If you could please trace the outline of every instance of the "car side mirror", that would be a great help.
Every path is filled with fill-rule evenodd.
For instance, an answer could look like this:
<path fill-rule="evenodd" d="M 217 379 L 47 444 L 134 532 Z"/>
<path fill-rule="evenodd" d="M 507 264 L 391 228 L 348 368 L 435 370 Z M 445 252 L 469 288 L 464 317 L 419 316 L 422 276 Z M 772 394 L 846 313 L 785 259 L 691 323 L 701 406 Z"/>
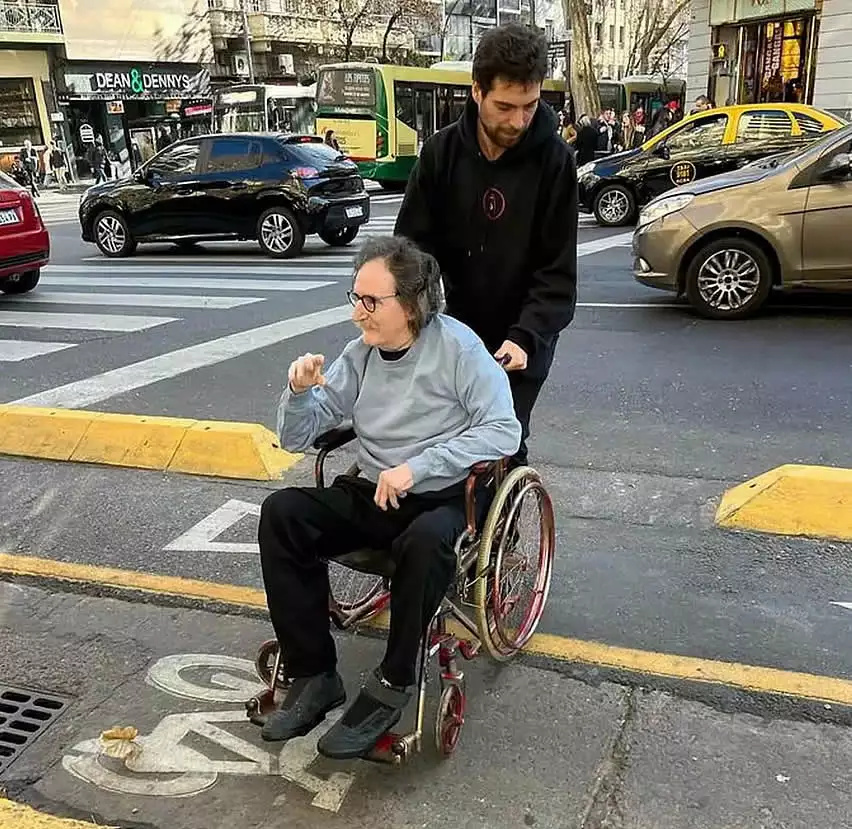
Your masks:
<path fill-rule="evenodd" d="M 852 156 L 847 153 L 838 153 L 833 157 L 824 171 L 823 176 L 828 179 L 838 179 L 846 177 L 852 174 Z"/>
<path fill-rule="evenodd" d="M 669 160 L 671 156 L 670 150 L 666 144 L 663 142 L 656 146 L 653 150 L 653 154 L 665 160 Z"/>

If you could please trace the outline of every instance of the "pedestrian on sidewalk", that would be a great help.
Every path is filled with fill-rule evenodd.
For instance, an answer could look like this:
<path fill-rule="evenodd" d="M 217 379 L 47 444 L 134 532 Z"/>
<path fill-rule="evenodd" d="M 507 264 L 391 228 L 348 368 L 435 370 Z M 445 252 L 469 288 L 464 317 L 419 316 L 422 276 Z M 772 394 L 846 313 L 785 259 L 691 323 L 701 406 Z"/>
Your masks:
<path fill-rule="evenodd" d="M 67 185 L 66 170 L 66 161 L 64 153 L 59 149 L 55 140 L 51 140 L 49 146 L 46 156 L 49 168 L 59 187 L 60 191 L 64 191 Z M 44 185 L 47 186 L 47 172 Z"/>
<path fill-rule="evenodd" d="M 436 258 L 443 273 L 448 312 L 472 328 L 496 357 L 509 356 L 508 368 L 517 416 L 523 426 L 523 440 L 514 461 L 526 464 L 531 413 L 550 368 L 560 333 L 573 319 L 576 304 L 578 207 L 576 165 L 571 150 L 559 134 L 554 111 L 540 100 L 548 65 L 546 38 L 534 29 L 515 23 L 489 29 L 479 41 L 472 65 L 472 93 L 459 120 L 428 138 L 410 176 L 394 233 L 408 237 Z"/>
<path fill-rule="evenodd" d="M 20 152 L 19 157 L 27 183 L 34 197 L 39 197 L 38 178 L 40 165 L 38 152 L 32 144 L 31 139 L 25 139 L 23 147 Z"/>

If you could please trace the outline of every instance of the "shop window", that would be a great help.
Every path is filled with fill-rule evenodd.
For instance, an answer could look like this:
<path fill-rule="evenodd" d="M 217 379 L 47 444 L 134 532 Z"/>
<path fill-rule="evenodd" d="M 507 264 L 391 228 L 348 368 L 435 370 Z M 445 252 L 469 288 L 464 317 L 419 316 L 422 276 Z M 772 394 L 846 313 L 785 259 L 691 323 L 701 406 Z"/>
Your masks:
<path fill-rule="evenodd" d="M 149 165 L 148 170 L 162 176 L 174 176 L 187 175 L 195 173 L 200 152 L 200 145 L 197 141 L 190 143 L 174 145 L 167 149 Z"/>
<path fill-rule="evenodd" d="M 0 82 L 0 145 L 17 147 L 22 145 L 27 138 L 35 145 L 40 145 L 44 143 L 40 122 L 33 80 L 29 78 L 2 78 Z"/>
<path fill-rule="evenodd" d="M 803 113 L 794 113 L 795 119 L 803 134 L 808 135 L 814 135 L 823 132 L 823 125 L 819 120 Z"/>
<path fill-rule="evenodd" d="M 213 141 L 207 166 L 207 172 L 230 172 L 256 169 L 259 165 L 263 154 L 259 142 L 236 138 L 218 138 Z"/>
<path fill-rule="evenodd" d="M 782 136 L 790 136 L 792 132 L 792 123 L 788 114 L 782 110 L 763 110 L 744 113 L 740 119 L 737 132 L 737 143 L 767 140 Z"/>

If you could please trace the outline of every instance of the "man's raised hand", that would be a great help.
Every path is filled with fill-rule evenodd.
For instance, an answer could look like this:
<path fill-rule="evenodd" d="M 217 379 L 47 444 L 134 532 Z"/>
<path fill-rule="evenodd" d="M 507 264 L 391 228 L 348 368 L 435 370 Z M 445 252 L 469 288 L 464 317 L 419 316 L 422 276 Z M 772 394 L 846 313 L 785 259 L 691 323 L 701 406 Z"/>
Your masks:
<path fill-rule="evenodd" d="M 289 384 L 292 391 L 297 394 L 301 393 L 312 387 L 325 385 L 326 379 L 322 372 L 325 360 L 324 356 L 307 353 L 292 362 L 289 368 L 288 375 Z"/>

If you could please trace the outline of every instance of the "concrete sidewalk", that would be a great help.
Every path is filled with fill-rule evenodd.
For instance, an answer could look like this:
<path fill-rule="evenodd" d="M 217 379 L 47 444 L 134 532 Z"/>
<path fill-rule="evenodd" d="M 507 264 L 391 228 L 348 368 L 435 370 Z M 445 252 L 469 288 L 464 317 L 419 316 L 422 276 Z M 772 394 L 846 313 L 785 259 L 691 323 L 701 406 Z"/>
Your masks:
<path fill-rule="evenodd" d="M 257 729 L 246 721 L 241 702 L 258 685 L 250 664 L 258 644 L 270 634 L 268 624 L 257 619 L 80 596 L 0 581 L 0 693 L 54 697 L 62 708 L 45 730 L 0 772 L 0 785 L 10 797 L 48 813 L 117 826 L 168 829 L 251 829 L 263 826 L 312 827 L 435 827 L 667 829 L 851 827 L 852 732 L 842 727 L 723 713 L 661 693 L 627 689 L 613 684 L 588 685 L 553 672 L 514 664 L 498 669 L 481 659 L 468 665 L 468 717 L 456 755 L 439 762 L 428 739 L 424 755 L 399 770 L 366 763 L 332 763 L 314 754 L 316 735 L 276 746 L 262 743 Z M 354 695 L 360 675 L 381 659 L 382 641 L 364 636 L 340 638 L 341 669 Z M 98 735 L 114 726 L 137 727 L 141 752 L 128 761 L 98 755 Z M 427 714 L 430 735 L 435 694 Z"/>

